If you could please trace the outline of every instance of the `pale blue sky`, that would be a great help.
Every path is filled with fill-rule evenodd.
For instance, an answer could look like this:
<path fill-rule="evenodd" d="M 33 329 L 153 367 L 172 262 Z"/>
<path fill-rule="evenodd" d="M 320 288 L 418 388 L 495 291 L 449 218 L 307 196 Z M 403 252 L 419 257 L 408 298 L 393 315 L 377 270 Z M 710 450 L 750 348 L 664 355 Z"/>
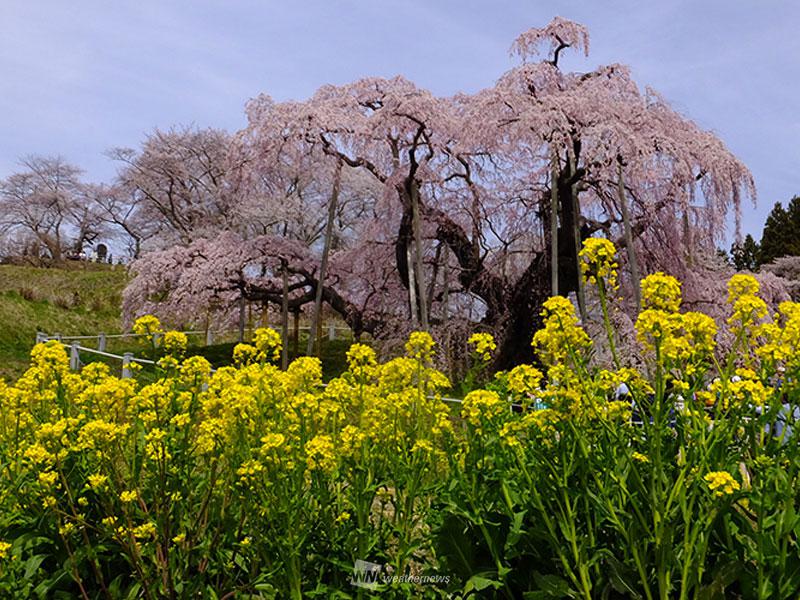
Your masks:
<path fill-rule="evenodd" d="M 758 234 L 772 204 L 800 193 L 800 3 L 790 0 L 539 1 L 469 0 L 306 0 L 288 3 L 260 0 L 0 0 L 0 178 L 15 170 L 18 157 L 31 153 L 62 155 L 84 168 L 92 180 L 110 179 L 116 167 L 102 153 L 111 146 L 134 146 L 153 128 L 188 123 L 236 130 L 244 125 L 243 104 L 263 91 L 279 99 L 305 98 L 323 83 L 344 83 L 365 75 L 403 75 L 443 96 L 487 87 L 512 64 L 507 52 L 513 37 L 530 26 L 543 26 L 556 14 L 582 22 L 590 28 L 591 52 L 588 60 L 573 59 L 568 65 L 581 71 L 613 61 L 631 65 L 638 83 L 656 88 L 679 110 L 720 135 L 754 173 L 759 193 L 759 209 L 745 208 L 745 231 Z"/>

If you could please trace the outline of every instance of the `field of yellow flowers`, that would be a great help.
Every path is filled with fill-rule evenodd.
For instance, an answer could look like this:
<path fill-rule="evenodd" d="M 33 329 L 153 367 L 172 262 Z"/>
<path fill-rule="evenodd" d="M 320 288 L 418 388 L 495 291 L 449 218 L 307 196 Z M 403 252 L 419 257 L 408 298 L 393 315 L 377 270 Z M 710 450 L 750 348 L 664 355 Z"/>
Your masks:
<path fill-rule="evenodd" d="M 452 382 L 434 367 L 435 343 L 427 333 L 412 333 L 403 356 L 380 364 L 369 346 L 354 344 L 347 355 L 349 370 L 323 387 L 319 360 L 299 357 L 284 372 L 272 364 L 280 353 L 280 336 L 265 328 L 234 351 L 235 365 L 213 371 L 203 357 L 182 357 L 187 341 L 174 331 L 161 335 L 158 320 L 145 317 L 136 326 L 162 354 L 157 381 L 119 379 L 99 362 L 72 373 L 64 349 L 54 341 L 34 347 L 30 368 L 15 384 L 0 384 L 0 597 L 155 598 L 447 597 L 548 598 L 796 598 L 800 592 L 798 438 L 791 429 L 798 397 L 800 305 L 786 302 L 771 316 L 752 277 L 737 275 L 729 283 L 730 327 L 737 341 L 723 360 L 715 354 L 716 323 L 704 314 L 681 311 L 680 282 L 659 272 L 642 280 L 642 310 L 635 326 L 649 362 L 641 371 L 622 366 L 607 312 L 618 274 L 613 245 L 590 239 L 581 255 L 585 278 L 599 293 L 615 366 L 605 369 L 592 365 L 592 341 L 581 327 L 571 301 L 555 296 L 543 306 L 544 326 L 532 340 L 541 362 L 499 374 L 486 388 L 470 391 L 459 406 L 441 401 Z M 353 577 L 355 561 L 369 561 L 396 578 L 363 585 Z M 490 359 L 495 342 L 480 333 L 472 338 L 476 361 Z"/>

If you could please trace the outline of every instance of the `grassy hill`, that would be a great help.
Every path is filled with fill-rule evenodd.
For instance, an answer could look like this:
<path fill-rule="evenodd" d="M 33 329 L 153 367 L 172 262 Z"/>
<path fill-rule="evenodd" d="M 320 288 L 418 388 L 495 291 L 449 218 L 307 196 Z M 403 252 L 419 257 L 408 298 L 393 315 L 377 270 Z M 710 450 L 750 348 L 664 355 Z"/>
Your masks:
<path fill-rule="evenodd" d="M 23 266 L 0 265 L 0 378 L 14 380 L 27 368 L 29 353 L 35 342 L 37 330 L 53 335 L 95 335 L 101 332 L 114 333 L 122 331 L 121 316 L 121 296 L 127 277 L 124 268 L 86 263 L 69 263 L 59 268 L 39 268 Z M 330 342 L 323 337 L 322 358 L 325 380 L 338 375 L 346 368 L 345 354 L 353 340 L 350 336 Z M 212 346 L 191 347 L 188 353 L 206 356 L 216 368 L 230 363 L 234 343 L 229 339 L 224 339 Z M 134 341 L 128 340 L 109 340 L 107 350 L 117 354 L 129 351 L 143 357 L 143 349 Z M 89 354 L 82 354 L 81 360 L 105 360 Z M 302 334 L 298 346 L 301 354 L 307 342 Z M 109 364 L 118 370 L 119 361 L 108 359 Z M 293 344 L 289 346 L 291 360 L 296 356 Z M 85 346 L 96 347 L 96 341 L 86 341 Z M 202 343 L 202 339 L 192 337 L 191 342 Z"/>
<path fill-rule="evenodd" d="M 89 335 L 103 331 L 116 332 L 121 331 L 121 293 L 126 281 L 125 268 L 85 263 L 66 264 L 63 268 L 40 268 L 0 264 L 0 377 L 15 378 L 25 369 L 29 352 L 34 343 L 37 331 L 67 335 Z"/>

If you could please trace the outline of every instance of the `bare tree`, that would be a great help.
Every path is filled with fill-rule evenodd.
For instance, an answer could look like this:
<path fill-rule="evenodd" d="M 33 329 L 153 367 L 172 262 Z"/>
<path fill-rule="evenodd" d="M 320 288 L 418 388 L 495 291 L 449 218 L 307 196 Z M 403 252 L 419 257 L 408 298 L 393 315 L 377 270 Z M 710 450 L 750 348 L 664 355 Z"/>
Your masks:
<path fill-rule="evenodd" d="M 103 222 L 95 208 L 88 200 L 89 188 L 81 180 L 82 170 L 59 157 L 28 156 L 21 161 L 21 170 L 0 181 L 0 232 L 7 236 L 27 241 L 25 252 L 39 257 L 60 261 L 68 252 L 80 252 L 85 245 L 93 243 L 103 231 Z"/>

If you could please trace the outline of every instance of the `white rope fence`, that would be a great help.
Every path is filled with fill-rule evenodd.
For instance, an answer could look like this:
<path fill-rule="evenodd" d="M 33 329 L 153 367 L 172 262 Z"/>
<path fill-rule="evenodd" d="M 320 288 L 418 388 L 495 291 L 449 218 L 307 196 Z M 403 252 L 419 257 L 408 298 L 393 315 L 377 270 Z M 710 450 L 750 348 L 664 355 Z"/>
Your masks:
<path fill-rule="evenodd" d="M 55 340 L 63 342 L 84 341 L 96 340 L 96 349 L 100 351 L 106 351 L 108 340 L 117 339 L 133 339 L 145 336 L 149 334 L 123 333 L 117 333 L 109 334 L 101 332 L 95 335 L 70 335 L 66 336 L 59 333 L 51 335 L 41 332 L 37 332 L 36 339 L 36 343 L 51 340 Z M 239 329 L 232 329 L 216 331 L 210 329 L 204 330 L 181 331 L 188 336 L 193 336 L 206 335 L 205 345 L 213 345 L 216 334 L 239 333 Z M 333 341 L 337 339 L 337 332 L 341 332 L 352 333 L 351 327 L 343 326 L 337 326 L 331 322 L 327 327 L 327 332 L 328 340 Z M 297 327 L 298 332 L 303 331 L 310 331 L 312 327 L 306 326 Z"/>
<path fill-rule="evenodd" d="M 73 340 L 81 340 L 96 339 L 100 336 L 66 336 L 62 337 L 50 336 L 41 332 L 37 333 L 36 344 L 43 343 L 50 341 L 58 341 L 64 347 L 69 349 L 70 369 L 76 371 L 81 369 L 82 363 L 80 357 L 81 352 L 84 352 L 121 361 L 122 367 L 121 378 L 131 378 L 133 374 L 130 364 L 135 363 L 146 365 L 156 365 L 157 361 L 135 357 L 132 353 L 128 352 L 121 355 L 108 352 L 98 349 L 83 346 Z M 463 404 L 463 399 L 448 397 L 439 397 L 441 401 L 453 404 Z M 136 334 L 116 334 L 112 337 L 136 337 Z M 520 406 L 511 404 L 511 409 L 520 408 Z M 436 398 L 428 395 L 428 399 Z M 321 386 L 326 387 L 324 382 Z M 72 341 L 69 344 L 66 340 Z"/>

